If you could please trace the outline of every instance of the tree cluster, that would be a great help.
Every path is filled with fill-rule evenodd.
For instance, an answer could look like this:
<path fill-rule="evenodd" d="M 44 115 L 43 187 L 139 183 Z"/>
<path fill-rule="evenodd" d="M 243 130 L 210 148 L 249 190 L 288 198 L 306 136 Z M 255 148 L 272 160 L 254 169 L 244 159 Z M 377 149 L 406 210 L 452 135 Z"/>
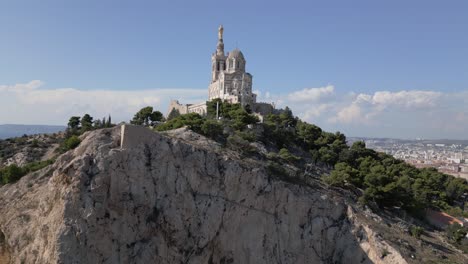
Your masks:
<path fill-rule="evenodd" d="M 288 161 L 294 161 L 289 152 L 293 146 L 298 146 L 308 153 L 312 162 L 333 168 L 330 174 L 323 177 L 324 181 L 331 185 L 346 188 L 358 188 L 364 190 L 360 202 L 376 204 L 381 207 L 389 207 L 393 206 L 400 207 L 414 214 L 419 214 L 425 209 L 431 207 L 447 210 L 463 211 L 459 214 L 463 215 L 464 200 L 468 191 L 467 180 L 440 173 L 433 169 L 418 169 L 389 155 L 378 153 L 366 147 L 364 142 L 355 142 L 352 146 L 348 146 L 345 135 L 339 132 L 331 133 L 323 131 L 317 126 L 304 122 L 293 115 L 287 106 L 281 114 L 272 114 L 267 116 L 263 125 L 265 131 L 262 137 L 258 139 L 266 143 L 273 142 L 280 150 L 278 154 Z"/>
<path fill-rule="evenodd" d="M 162 131 L 174 129 L 186 126 L 196 132 L 211 138 L 225 141 L 231 135 L 224 133 L 224 128 L 228 128 L 238 133 L 243 133 L 246 129 L 248 125 L 257 123 L 259 121 L 257 117 L 249 113 L 239 104 L 231 104 L 217 99 L 207 103 L 207 116 L 205 117 L 196 113 L 192 113 L 181 115 L 176 115 L 164 123 L 156 127 L 156 131 Z M 216 113 L 217 103 L 218 105 L 218 115 L 219 119 L 216 119 Z"/>
<path fill-rule="evenodd" d="M 149 126 L 155 124 L 153 123 L 164 121 L 164 117 L 162 113 L 159 111 L 153 111 L 153 107 L 149 106 L 148 106 L 139 110 L 134 116 L 130 123 L 136 125 L 142 125 Z"/>
<path fill-rule="evenodd" d="M 329 176 L 324 176 L 324 180 L 329 184 L 346 188 L 352 186 L 360 188 L 364 191 L 360 201 L 367 203 L 374 203 L 381 207 L 387 207 L 394 206 L 403 208 L 413 213 L 417 214 L 422 213 L 424 209 L 431 207 L 447 210 L 453 206 L 457 206 L 461 203 L 463 203 L 464 195 L 468 190 L 468 186 L 466 180 L 437 172 L 436 169 L 430 168 L 418 169 L 400 160 L 398 160 L 389 155 L 373 151 L 366 148 L 364 142 L 356 142 L 348 149 L 341 152 L 335 165 L 333 170 Z"/>
<path fill-rule="evenodd" d="M 74 135 L 78 135 L 83 133 L 94 129 L 105 128 L 114 126 L 111 121 L 111 117 L 109 114 L 108 118 L 104 117 L 103 116 L 102 120 L 99 119 L 93 120 L 94 118 L 88 114 L 83 115 L 83 117 L 77 116 L 71 116 L 67 125 L 67 130 L 68 134 Z"/>
<path fill-rule="evenodd" d="M 97 129 L 104 128 L 108 128 L 116 125 L 112 124 L 111 116 L 109 114 L 108 118 L 104 117 L 102 119 L 98 119 L 94 120 L 94 118 L 88 114 L 86 114 L 82 117 L 78 116 L 74 116 L 70 117 L 67 125 L 67 129 L 65 135 L 65 139 L 61 143 L 57 151 L 59 153 L 63 153 L 67 151 L 75 148 L 79 145 L 81 141 L 78 136 L 85 132 Z"/>

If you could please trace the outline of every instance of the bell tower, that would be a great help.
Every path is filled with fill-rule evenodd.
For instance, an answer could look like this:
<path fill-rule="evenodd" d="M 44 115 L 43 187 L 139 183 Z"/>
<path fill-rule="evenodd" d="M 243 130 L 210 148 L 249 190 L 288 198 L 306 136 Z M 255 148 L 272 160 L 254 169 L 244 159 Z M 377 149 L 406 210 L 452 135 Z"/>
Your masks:
<path fill-rule="evenodd" d="M 224 29 L 222 25 L 218 28 L 218 39 L 216 51 L 212 56 L 212 79 L 211 81 L 212 83 L 218 80 L 219 74 L 225 70 L 226 70 L 226 57 L 224 51 L 223 35 Z"/>

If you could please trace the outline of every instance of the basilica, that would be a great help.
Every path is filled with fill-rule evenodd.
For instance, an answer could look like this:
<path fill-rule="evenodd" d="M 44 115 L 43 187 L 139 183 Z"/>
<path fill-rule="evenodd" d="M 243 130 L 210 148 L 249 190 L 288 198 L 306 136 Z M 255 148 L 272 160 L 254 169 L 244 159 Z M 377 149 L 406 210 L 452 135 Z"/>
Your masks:
<path fill-rule="evenodd" d="M 246 60 L 242 52 L 237 48 L 230 52 L 225 53 L 224 49 L 223 34 L 225 29 L 221 25 L 218 30 L 218 40 L 216 50 L 211 57 L 212 64 L 211 73 L 211 81 L 208 88 L 208 101 L 218 98 L 226 102 L 233 103 L 240 103 L 244 108 L 249 109 L 254 113 L 261 115 L 265 115 L 273 111 L 273 105 L 268 103 L 257 103 L 256 94 L 252 92 L 252 81 L 253 77 L 250 73 L 246 72 Z M 204 115 L 208 112 L 206 102 L 195 104 L 181 104 L 176 100 L 172 100 L 169 106 L 169 110 L 168 114 L 175 109 L 181 114 L 192 113 L 192 112 Z"/>

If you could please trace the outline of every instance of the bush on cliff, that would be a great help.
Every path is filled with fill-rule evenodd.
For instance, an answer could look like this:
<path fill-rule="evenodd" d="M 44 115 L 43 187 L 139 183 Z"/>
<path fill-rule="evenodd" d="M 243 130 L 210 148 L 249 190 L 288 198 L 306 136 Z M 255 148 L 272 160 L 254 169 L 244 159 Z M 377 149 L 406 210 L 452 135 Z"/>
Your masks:
<path fill-rule="evenodd" d="M 55 151 L 61 154 L 66 152 L 77 147 L 81 142 L 81 141 L 78 136 L 74 135 L 70 135 L 72 136 L 67 137 L 60 145 L 58 149 Z"/>
<path fill-rule="evenodd" d="M 207 119 L 206 121 L 205 119 L 201 126 L 201 133 L 206 136 L 211 138 L 215 138 L 223 134 L 223 126 L 219 121 L 210 119 Z"/>
<path fill-rule="evenodd" d="M 10 165 L 0 169 L 0 173 L 1 183 L 4 184 L 13 183 L 17 181 L 22 177 L 27 174 L 41 169 L 53 163 L 55 159 L 51 159 L 51 160 L 32 162 L 24 165 L 25 166 L 20 167 L 15 164 Z"/>
<path fill-rule="evenodd" d="M 190 114 L 186 114 L 178 116 L 156 127 L 155 130 L 159 131 L 163 131 L 175 129 L 187 126 L 192 130 L 197 133 L 201 133 L 201 127 L 205 120 L 202 116 L 196 113 L 188 113 Z"/>

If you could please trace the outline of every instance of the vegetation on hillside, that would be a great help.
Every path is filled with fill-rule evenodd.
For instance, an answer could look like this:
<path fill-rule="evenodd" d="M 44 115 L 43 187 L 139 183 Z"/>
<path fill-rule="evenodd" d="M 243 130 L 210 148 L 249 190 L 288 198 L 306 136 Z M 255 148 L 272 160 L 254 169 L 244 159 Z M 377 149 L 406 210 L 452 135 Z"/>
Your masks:
<path fill-rule="evenodd" d="M 258 123 L 255 116 L 237 104 L 228 104 L 219 100 L 208 102 L 208 113 L 206 117 L 196 116 L 197 123 L 214 122 L 222 126 L 211 133 L 200 132 L 244 155 L 259 157 L 260 149 L 254 144 L 261 141 L 268 152 L 260 158 L 264 159 L 266 169 L 271 175 L 295 184 L 308 184 L 303 172 L 308 170 L 310 164 L 315 164 L 319 171 L 324 168 L 326 172 L 321 177 L 322 182 L 332 188 L 347 189 L 356 196 L 361 204 L 368 206 L 378 212 L 382 209 L 402 209 L 411 215 L 424 221 L 426 209 L 434 209 L 444 211 L 455 217 L 468 217 L 468 184 L 466 180 L 441 173 L 433 168 L 419 169 L 389 155 L 366 148 L 365 142 L 359 141 L 348 146 L 345 135 L 339 132 L 333 133 L 324 131 L 318 126 L 305 122 L 294 116 L 288 107 L 269 115 L 265 116 L 262 123 Z M 468 249 L 467 228 L 456 224 L 448 227 L 446 231 L 446 236 L 452 244 L 466 253 Z M 424 235 L 429 235 L 422 221 L 414 221 L 407 232 L 419 240 Z M 192 122 L 190 116 L 182 115 L 179 120 L 185 120 L 178 126 Z M 290 165 L 303 171 L 290 170 Z M 240 118 L 234 111 L 239 111 L 244 118 Z M 160 130 L 171 129 L 162 126 Z"/>
<path fill-rule="evenodd" d="M 465 227 L 457 223 L 452 223 L 454 224 L 449 225 L 446 230 L 446 235 L 450 242 L 455 246 L 462 250 L 465 254 L 468 253 L 468 239 L 466 239 L 466 237 L 468 233 L 468 227 Z"/>
<path fill-rule="evenodd" d="M 14 164 L 2 167 L 0 165 L 0 184 L 6 184 L 15 182 L 25 175 L 43 168 L 53 163 L 56 157 L 43 161 L 39 161 L 52 144 L 59 144 L 59 147 L 56 149 L 57 155 L 77 147 L 81 141 L 78 137 L 85 132 L 96 129 L 110 127 L 114 126 L 111 121 L 111 117 L 96 120 L 87 113 L 83 117 L 77 116 L 70 117 L 67 128 L 63 136 L 55 134 L 49 135 L 42 135 L 41 141 L 36 138 L 32 139 L 25 135 L 21 137 L 0 140 L 0 158 L 3 160 L 13 157 L 17 152 L 27 150 L 28 155 L 30 155 L 34 161 L 21 166 Z"/>
<path fill-rule="evenodd" d="M 0 169 L 7 160 L 13 158 L 17 153 L 22 152 L 29 157 L 34 160 L 39 159 L 47 152 L 47 150 L 51 145 L 59 143 L 61 141 L 60 137 L 56 134 L 47 134 L 43 135 L 39 135 L 31 136 L 24 135 L 20 137 L 11 138 L 0 140 Z"/>
<path fill-rule="evenodd" d="M 96 129 L 107 128 L 115 126 L 112 122 L 111 116 L 109 114 L 108 118 L 104 117 L 102 119 L 98 119 L 94 120 L 94 118 L 88 114 L 86 114 L 82 117 L 78 116 L 74 116 L 70 117 L 65 133 L 65 137 L 57 150 L 59 153 L 63 153 L 67 151 L 75 148 L 79 145 L 81 141 L 79 138 L 80 135 L 88 131 L 94 130 Z"/>
<path fill-rule="evenodd" d="M 466 180 L 441 173 L 432 168 L 418 169 L 389 155 L 366 148 L 365 142 L 355 142 L 352 146 L 348 146 L 345 135 L 339 132 L 332 133 L 321 130 L 321 128 L 303 121 L 293 115 L 292 111 L 287 107 L 278 113 L 267 115 L 262 123 L 258 123 L 258 118 L 242 108 L 239 104 L 229 104 L 218 99 L 207 103 L 208 112 L 206 118 L 194 113 L 177 116 L 155 128 L 159 131 L 168 130 L 187 126 L 194 131 L 219 141 L 234 149 L 246 154 L 254 152 L 249 143 L 259 141 L 268 146 L 273 146 L 276 151 L 267 155 L 271 165 L 280 159 L 288 163 L 294 163 L 302 160 L 330 168 L 330 173 L 322 176 L 323 181 L 331 186 L 348 189 L 359 190 L 361 203 L 381 207 L 397 207 L 402 208 L 414 215 L 420 215 L 427 208 L 435 208 L 446 211 L 454 211 L 461 215 L 466 215 L 464 208 L 464 203 L 468 188 Z M 254 129 L 247 128 L 253 124 L 260 129 L 260 134 Z M 217 104 L 220 121 L 216 119 Z"/>
<path fill-rule="evenodd" d="M 162 131 L 180 128 L 186 126 L 195 132 L 199 133 L 211 138 L 219 140 L 223 142 L 227 140 L 229 135 L 224 134 L 224 128 L 226 127 L 238 132 L 244 131 L 248 125 L 254 124 L 259 121 L 257 117 L 249 113 L 242 108 L 240 104 L 234 104 L 224 103 L 219 100 L 214 100 L 207 103 L 208 112 L 206 118 L 196 113 L 191 113 L 183 115 L 177 115 L 155 128 L 158 131 Z M 216 118 L 216 103 L 219 103 L 219 109 L 218 116 L 222 118 L 218 121 Z"/>
<path fill-rule="evenodd" d="M 51 160 L 32 162 L 20 167 L 15 164 L 10 165 L 0 169 L 0 174 L 1 184 L 4 184 L 13 183 L 17 181 L 22 177 L 27 174 L 41 169 L 53 163 L 55 159 L 51 159 Z"/>

